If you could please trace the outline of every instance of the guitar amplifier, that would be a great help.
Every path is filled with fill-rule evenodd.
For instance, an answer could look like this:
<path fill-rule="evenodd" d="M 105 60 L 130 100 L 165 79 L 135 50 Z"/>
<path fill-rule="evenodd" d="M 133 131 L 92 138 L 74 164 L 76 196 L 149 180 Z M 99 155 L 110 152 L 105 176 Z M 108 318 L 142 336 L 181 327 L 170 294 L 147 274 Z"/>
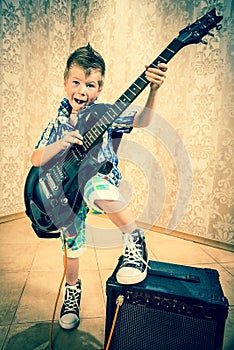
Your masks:
<path fill-rule="evenodd" d="M 225 321 L 228 315 L 228 301 L 223 294 L 219 279 L 218 271 L 212 269 L 192 267 L 154 261 L 150 261 L 147 278 L 141 283 L 133 285 L 120 285 L 116 280 L 116 273 L 118 265 L 112 275 L 106 282 L 107 303 L 106 308 L 105 347 L 109 342 L 109 350 L 222 350 Z M 123 299 L 123 304 L 116 310 L 116 303 L 119 296 Z M 116 313 L 117 316 L 113 334 L 111 330 Z M 109 339 L 112 333 L 111 342 Z"/>

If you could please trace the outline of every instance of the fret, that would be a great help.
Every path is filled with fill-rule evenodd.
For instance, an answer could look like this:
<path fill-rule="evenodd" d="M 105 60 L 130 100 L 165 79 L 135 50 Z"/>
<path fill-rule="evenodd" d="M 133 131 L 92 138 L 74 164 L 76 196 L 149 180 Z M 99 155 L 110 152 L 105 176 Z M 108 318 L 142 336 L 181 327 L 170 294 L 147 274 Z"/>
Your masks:
<path fill-rule="evenodd" d="M 99 123 L 96 123 L 94 127 L 93 126 L 94 131 L 96 128 L 96 132 L 100 134 L 100 132 L 103 132 L 103 130 L 100 124 L 99 126 Z"/>
<path fill-rule="evenodd" d="M 85 136 L 85 139 L 83 141 L 83 146 L 86 152 L 92 145 L 92 143 L 90 139 L 89 140 L 88 132 Z"/>
<path fill-rule="evenodd" d="M 107 119 L 105 113 L 102 118 L 102 120 L 103 118 L 106 123 L 104 124 L 108 125 L 111 124 L 109 123 L 113 121 L 110 121 Z"/>
<path fill-rule="evenodd" d="M 130 101 L 129 102 L 129 98 L 128 100 L 127 98 L 123 93 L 123 96 L 122 94 L 116 102 L 116 104 L 120 105 L 120 107 L 122 103 L 123 106 L 123 110 L 128 106 Z"/>
<path fill-rule="evenodd" d="M 121 102 L 123 105 L 125 108 L 125 104 L 123 103 L 122 103 L 123 102 L 119 100 L 115 102 L 114 106 L 117 108 L 118 108 L 118 109 L 121 113 L 123 111 L 123 107 L 119 106 L 119 103 L 117 102 Z"/>
<path fill-rule="evenodd" d="M 121 96 L 125 96 L 123 97 L 126 98 L 126 101 L 131 102 L 131 100 L 125 93 Z M 124 101 L 124 100 L 123 99 L 123 101 Z"/>
<path fill-rule="evenodd" d="M 138 78 L 135 83 L 134 83 L 138 89 L 139 90 L 141 90 L 141 88 L 142 87 L 138 86 L 137 82 Z"/>
<path fill-rule="evenodd" d="M 110 109 L 114 114 L 115 115 L 111 118 L 115 120 L 117 116 L 118 117 L 126 108 L 126 104 L 125 104 L 122 106 L 116 102 L 115 103 L 113 106 L 112 105 Z"/>
<path fill-rule="evenodd" d="M 174 54 L 176 52 L 172 50 L 169 48 L 169 47 L 165 48 Z"/>
<path fill-rule="evenodd" d="M 143 74 L 142 72 L 142 74 L 136 81 L 137 86 L 141 87 L 140 88 L 139 94 L 149 83 L 145 76 L 145 70 Z"/>
<path fill-rule="evenodd" d="M 96 140 L 96 137 L 94 137 L 98 135 L 95 135 L 95 134 L 92 130 L 92 133 L 90 133 L 89 139 L 92 143 L 93 142 Z"/>
<path fill-rule="evenodd" d="M 119 112 L 119 109 L 116 113 L 114 109 L 115 105 L 114 105 L 112 106 L 111 106 L 107 113 L 107 114 L 110 118 L 111 119 L 107 121 L 109 122 L 113 122 L 113 121 L 117 116 Z"/>
<path fill-rule="evenodd" d="M 163 60 L 165 62 L 167 62 L 167 60 L 163 57 L 160 55 L 159 54 L 159 58 Z"/>
<path fill-rule="evenodd" d="M 129 89 L 133 94 L 135 97 L 138 91 L 138 89 L 136 89 L 136 87 L 132 85 Z"/>
<path fill-rule="evenodd" d="M 144 84 L 144 87 L 146 83 L 147 85 L 147 79 L 145 78 L 141 75 L 138 79 L 138 80 L 141 79 L 141 80 Z M 138 83 L 139 83 L 139 82 L 138 81 Z M 143 88 L 143 87 L 142 86 L 142 88 Z"/>
<path fill-rule="evenodd" d="M 117 118 L 136 98 L 145 88 L 149 83 L 145 75 L 145 70 L 119 98 L 100 118 L 92 128 L 85 134 L 83 142 L 83 146 L 86 152 L 98 138 L 102 136 L 107 129 Z M 159 63 L 163 62 L 167 62 L 184 46 L 178 39 L 174 39 L 162 53 L 154 60 L 150 66 L 157 68 Z"/>
<path fill-rule="evenodd" d="M 129 89 L 125 91 L 125 95 L 128 99 L 130 103 L 131 102 L 135 99 L 136 95 L 136 94 L 131 91 L 131 89 Z"/>

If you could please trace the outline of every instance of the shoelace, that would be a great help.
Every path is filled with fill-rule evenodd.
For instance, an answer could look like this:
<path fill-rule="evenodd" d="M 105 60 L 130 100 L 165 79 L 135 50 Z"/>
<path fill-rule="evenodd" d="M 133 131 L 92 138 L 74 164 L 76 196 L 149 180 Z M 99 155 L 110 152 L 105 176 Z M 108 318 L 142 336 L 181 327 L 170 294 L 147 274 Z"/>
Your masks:
<path fill-rule="evenodd" d="M 145 265 L 148 267 L 149 267 L 148 263 L 143 259 L 142 254 L 142 246 L 140 242 L 132 242 L 126 244 L 123 255 L 124 255 L 123 264 L 127 263 L 134 264 L 139 266 L 139 261 L 140 261 Z"/>
<path fill-rule="evenodd" d="M 81 289 L 77 288 L 77 286 L 68 286 L 66 287 L 65 298 L 64 302 L 65 310 L 63 310 L 67 312 L 69 311 L 73 311 L 77 309 L 79 310 L 79 305 L 80 295 Z"/>

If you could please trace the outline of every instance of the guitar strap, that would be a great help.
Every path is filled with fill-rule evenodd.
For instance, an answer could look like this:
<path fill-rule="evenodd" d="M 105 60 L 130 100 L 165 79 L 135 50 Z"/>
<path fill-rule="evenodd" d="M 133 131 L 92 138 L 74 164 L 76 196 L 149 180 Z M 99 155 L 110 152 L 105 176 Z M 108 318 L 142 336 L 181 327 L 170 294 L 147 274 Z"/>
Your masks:
<path fill-rule="evenodd" d="M 117 154 L 118 150 L 123 134 L 122 132 L 112 131 L 112 140 L 114 152 Z"/>

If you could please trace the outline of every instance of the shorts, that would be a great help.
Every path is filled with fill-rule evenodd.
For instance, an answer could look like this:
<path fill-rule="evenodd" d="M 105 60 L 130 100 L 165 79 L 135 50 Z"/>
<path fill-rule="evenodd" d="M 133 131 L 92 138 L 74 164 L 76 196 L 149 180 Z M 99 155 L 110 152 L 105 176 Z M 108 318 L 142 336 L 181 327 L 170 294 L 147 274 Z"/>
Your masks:
<path fill-rule="evenodd" d="M 84 199 L 91 211 L 93 211 L 97 213 L 103 213 L 103 211 L 96 205 L 95 204 L 95 200 L 101 199 L 104 200 L 110 200 L 123 201 L 123 199 L 121 195 L 112 178 L 106 175 L 105 175 L 98 173 L 98 174 L 90 179 L 85 186 L 84 191 Z"/>
<path fill-rule="evenodd" d="M 113 179 L 108 176 L 99 173 L 93 177 L 89 180 L 85 186 L 83 196 L 84 200 L 74 222 L 68 227 L 62 231 L 60 237 L 63 243 L 65 236 L 67 252 L 67 256 L 71 258 L 78 258 L 83 252 L 85 247 L 86 241 L 86 225 L 85 223 L 87 215 L 88 209 L 92 212 L 98 214 L 104 213 L 94 202 L 99 199 L 105 200 L 109 200 L 124 201 L 124 200 L 114 182 Z M 64 245 L 63 250 L 64 252 Z"/>

